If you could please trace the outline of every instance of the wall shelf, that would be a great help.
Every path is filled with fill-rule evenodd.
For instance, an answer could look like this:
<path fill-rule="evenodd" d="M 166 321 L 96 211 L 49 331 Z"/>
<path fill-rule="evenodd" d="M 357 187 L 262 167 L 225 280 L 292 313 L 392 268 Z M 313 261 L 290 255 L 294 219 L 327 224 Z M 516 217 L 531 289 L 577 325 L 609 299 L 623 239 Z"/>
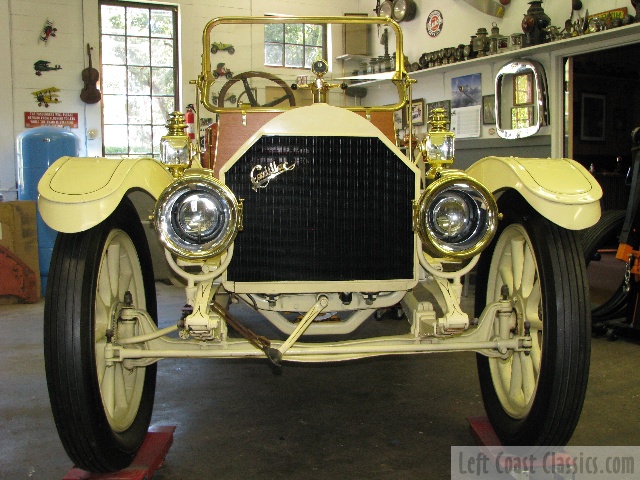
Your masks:
<path fill-rule="evenodd" d="M 371 57 L 370 55 L 352 54 L 344 54 L 337 57 L 336 56 L 336 60 L 345 62 L 350 61 L 365 61 L 366 59 L 367 63 Z"/>
<path fill-rule="evenodd" d="M 499 61 L 506 63 L 517 58 L 558 51 L 566 51 L 569 56 L 577 50 L 591 50 L 608 48 L 610 43 L 619 43 L 620 39 L 628 38 L 629 43 L 640 42 L 640 23 L 633 24 L 609 30 L 563 39 L 548 43 L 502 52 L 496 54 L 455 63 L 424 69 L 409 73 L 409 77 L 417 79 L 435 73 L 444 73 L 448 71 L 475 66 L 490 64 Z M 360 77 L 369 77 L 362 82 L 354 84 L 362 86 L 388 79 L 385 73 L 362 76 L 346 76 L 341 79 L 356 80 Z M 362 61 L 371 57 L 359 55 L 347 55 L 340 56 L 335 59 L 343 62 L 352 61 Z M 588 48 L 597 46 L 599 48 Z M 379 74 L 379 78 L 374 77 Z"/>
<path fill-rule="evenodd" d="M 433 73 L 444 73 L 447 71 L 477 65 L 490 64 L 497 61 L 502 60 L 506 63 L 517 58 L 556 51 L 567 50 L 567 54 L 571 56 L 571 50 L 577 49 L 584 50 L 586 46 L 601 43 L 603 48 L 607 48 L 609 41 L 615 41 L 625 37 L 631 37 L 629 43 L 640 42 L 640 23 L 629 25 L 599 32 L 586 34 L 581 36 L 563 39 L 548 43 L 502 52 L 492 55 L 416 71 L 409 74 L 411 78 L 418 78 Z"/>

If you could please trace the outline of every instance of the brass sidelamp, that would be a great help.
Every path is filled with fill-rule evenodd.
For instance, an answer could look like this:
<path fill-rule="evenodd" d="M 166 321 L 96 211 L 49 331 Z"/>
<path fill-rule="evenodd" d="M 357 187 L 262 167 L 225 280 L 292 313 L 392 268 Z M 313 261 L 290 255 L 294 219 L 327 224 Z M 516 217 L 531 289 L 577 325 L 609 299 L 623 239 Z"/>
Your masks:
<path fill-rule="evenodd" d="M 455 134 L 447 129 L 449 120 L 444 109 L 435 107 L 429 117 L 428 124 L 431 128 L 420 145 L 420 150 L 424 160 L 430 167 L 427 173 L 427 179 L 434 179 L 441 170 L 451 165 L 454 161 L 454 144 Z"/>
<path fill-rule="evenodd" d="M 160 143 L 160 160 L 171 173 L 176 177 L 181 176 L 185 169 L 189 168 L 191 164 L 191 158 L 194 152 L 194 145 L 190 140 L 185 130 L 187 127 L 184 114 L 175 110 L 170 115 L 169 121 L 166 125 L 168 130 L 167 134 L 162 137 Z"/>

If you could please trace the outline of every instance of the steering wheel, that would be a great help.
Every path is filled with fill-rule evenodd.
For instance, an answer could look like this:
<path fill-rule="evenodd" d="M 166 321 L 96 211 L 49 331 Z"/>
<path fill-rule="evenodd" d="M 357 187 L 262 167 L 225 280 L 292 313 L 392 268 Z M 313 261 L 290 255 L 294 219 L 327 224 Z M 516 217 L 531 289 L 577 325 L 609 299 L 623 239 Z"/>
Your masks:
<path fill-rule="evenodd" d="M 242 81 L 244 86 L 244 90 L 251 107 L 272 107 L 277 105 L 288 99 L 290 106 L 295 106 L 295 100 L 293 91 L 290 86 L 278 77 L 270 73 L 255 71 L 248 71 L 236 75 L 229 79 L 222 87 L 218 95 L 218 107 L 224 107 L 224 101 L 227 92 L 237 81 Z M 254 77 L 263 78 L 275 83 L 286 93 L 282 96 L 264 104 L 265 105 L 259 105 L 251 88 L 249 83 L 249 79 Z"/>

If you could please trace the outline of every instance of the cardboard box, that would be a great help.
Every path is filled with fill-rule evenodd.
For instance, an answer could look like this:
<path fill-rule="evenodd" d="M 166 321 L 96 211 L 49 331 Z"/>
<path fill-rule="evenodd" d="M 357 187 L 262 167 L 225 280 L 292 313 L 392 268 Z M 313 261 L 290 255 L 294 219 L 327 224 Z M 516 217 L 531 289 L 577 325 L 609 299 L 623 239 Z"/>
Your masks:
<path fill-rule="evenodd" d="M 36 220 L 36 205 L 35 201 L 11 201 L 9 202 L 0 202 L 0 245 L 5 247 L 16 255 L 32 269 L 35 274 L 37 291 L 40 292 L 40 275 L 38 253 L 38 244 Z M 7 272 L 0 272 L 0 282 L 2 281 L 2 277 Z M 3 303 L 7 303 L 6 297 Z"/>

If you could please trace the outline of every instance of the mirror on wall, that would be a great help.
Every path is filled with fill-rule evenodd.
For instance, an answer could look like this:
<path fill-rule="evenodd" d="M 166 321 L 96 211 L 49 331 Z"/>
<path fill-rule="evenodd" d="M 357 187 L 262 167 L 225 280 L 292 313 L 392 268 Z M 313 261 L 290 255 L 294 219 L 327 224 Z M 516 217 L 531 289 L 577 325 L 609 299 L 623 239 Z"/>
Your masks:
<path fill-rule="evenodd" d="M 541 64 L 532 60 L 514 60 L 501 68 L 496 76 L 495 83 L 495 90 L 496 128 L 499 136 L 506 139 L 514 139 L 528 137 L 538 132 L 541 126 L 549 125 L 548 94 L 547 82 L 544 69 Z"/>

